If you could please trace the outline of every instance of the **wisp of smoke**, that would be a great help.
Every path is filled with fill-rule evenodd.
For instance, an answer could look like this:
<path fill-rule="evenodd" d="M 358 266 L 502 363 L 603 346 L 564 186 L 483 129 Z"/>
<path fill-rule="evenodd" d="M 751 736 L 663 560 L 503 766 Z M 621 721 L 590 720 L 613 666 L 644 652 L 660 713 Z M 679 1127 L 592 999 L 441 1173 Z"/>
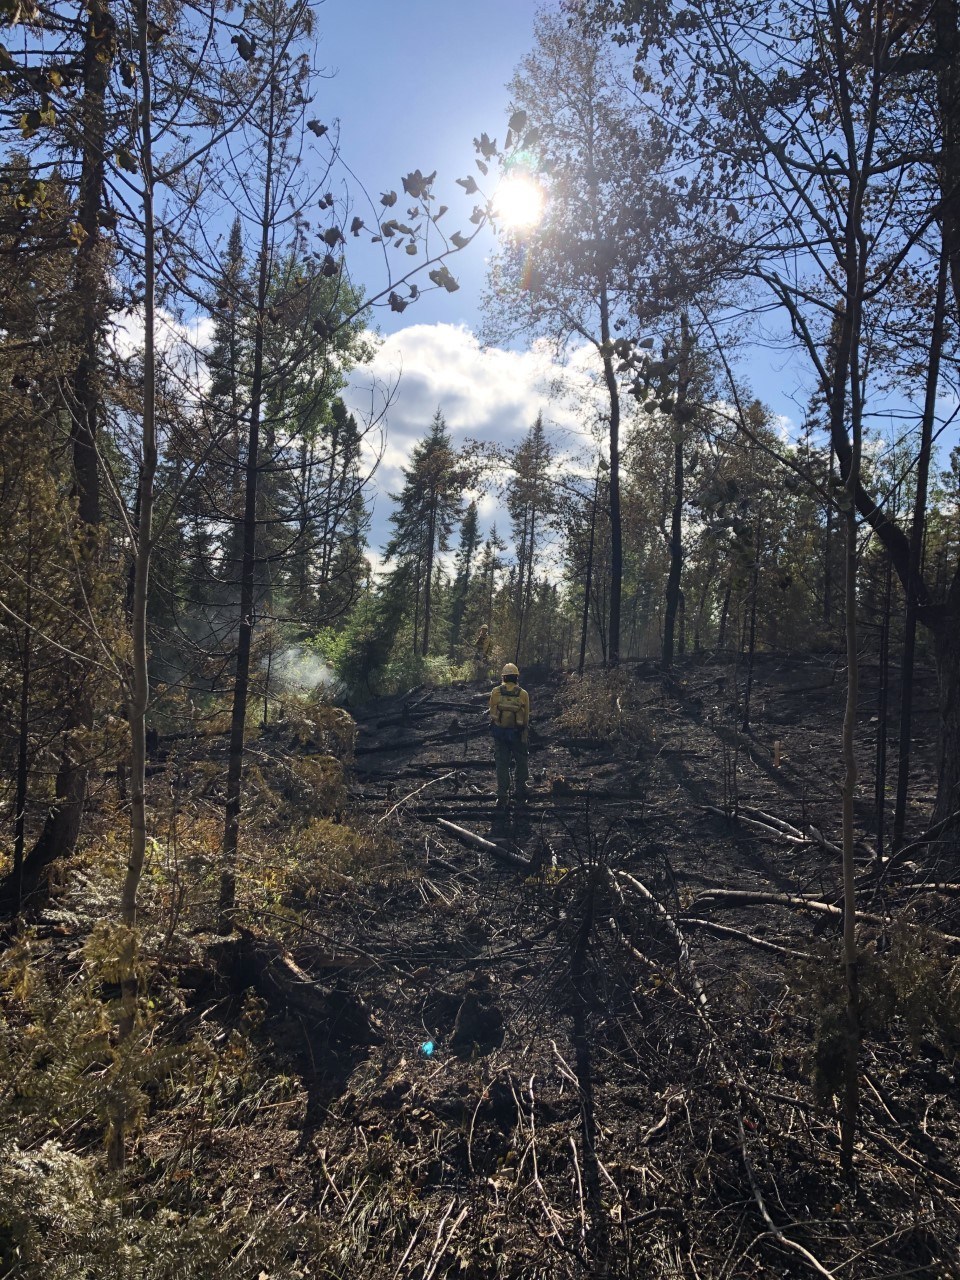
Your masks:
<path fill-rule="evenodd" d="M 309 650 L 299 647 L 290 647 L 275 658 L 272 665 L 274 675 L 292 690 L 298 692 L 310 692 L 322 686 L 332 688 L 336 683 L 336 678 L 332 668 L 317 655 Z"/>

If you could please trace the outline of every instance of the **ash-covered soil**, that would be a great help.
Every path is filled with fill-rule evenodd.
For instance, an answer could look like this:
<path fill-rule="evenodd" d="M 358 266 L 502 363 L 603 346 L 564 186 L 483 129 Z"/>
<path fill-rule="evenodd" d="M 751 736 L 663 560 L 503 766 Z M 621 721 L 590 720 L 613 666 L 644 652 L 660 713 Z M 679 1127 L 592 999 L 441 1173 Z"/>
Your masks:
<path fill-rule="evenodd" d="M 832 661 L 765 656 L 756 663 L 749 732 L 741 731 L 743 674 L 724 664 L 687 664 L 666 681 L 652 665 L 632 666 L 600 716 L 566 678 L 523 679 L 533 702 L 530 760 L 535 793 L 531 805 L 497 817 L 484 686 L 421 690 L 362 709 L 352 782 L 353 805 L 400 850 L 396 873 L 373 887 L 346 882 L 303 905 L 304 928 L 290 948 L 300 972 L 335 999 L 319 1021 L 273 1009 L 263 1032 L 296 1063 L 304 1089 L 278 1132 L 263 1194 L 295 1192 L 316 1218 L 334 1274 L 436 1280 L 440 1277 L 960 1276 L 957 1056 L 960 1025 L 955 847 L 933 842 L 879 873 L 875 860 L 876 696 L 867 673 L 861 711 L 858 809 L 862 968 L 861 1118 L 852 1181 L 840 1174 L 838 1127 L 843 1015 L 840 954 L 839 739 L 844 679 Z M 921 834 L 931 795 L 933 683 L 920 693 L 911 833 Z M 476 847 L 441 822 L 452 823 L 496 847 Z"/>

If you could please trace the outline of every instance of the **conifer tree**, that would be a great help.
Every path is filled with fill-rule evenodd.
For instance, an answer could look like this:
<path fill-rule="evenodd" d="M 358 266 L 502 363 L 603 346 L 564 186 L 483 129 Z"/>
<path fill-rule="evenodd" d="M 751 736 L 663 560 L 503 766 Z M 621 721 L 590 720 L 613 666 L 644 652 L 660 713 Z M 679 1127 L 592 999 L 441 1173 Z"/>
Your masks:
<path fill-rule="evenodd" d="M 554 484 L 549 472 L 553 452 L 544 428 L 542 413 L 538 413 L 537 418 L 520 444 L 508 454 L 504 483 L 506 508 L 510 516 L 516 559 L 516 573 L 514 607 L 515 642 L 514 646 L 514 661 L 519 662 L 523 653 L 524 629 L 533 600 L 536 569 L 540 555 L 543 528 L 554 506 Z"/>
<path fill-rule="evenodd" d="M 449 650 L 452 656 L 464 639 L 463 630 L 470 590 L 473 581 L 474 563 L 479 543 L 478 510 L 476 500 L 471 500 L 466 509 L 461 525 L 459 546 L 457 553 L 450 614 Z"/>
<path fill-rule="evenodd" d="M 461 474 L 442 412 L 438 407 L 427 436 L 413 448 L 409 467 L 401 469 L 405 484 L 400 493 L 392 496 L 397 507 L 390 518 L 395 530 L 386 548 L 386 560 L 395 564 L 391 577 L 395 587 L 403 583 L 413 599 L 413 655 L 428 656 L 430 650 L 435 568 L 438 554 L 449 550 L 449 536 L 460 510 Z"/>

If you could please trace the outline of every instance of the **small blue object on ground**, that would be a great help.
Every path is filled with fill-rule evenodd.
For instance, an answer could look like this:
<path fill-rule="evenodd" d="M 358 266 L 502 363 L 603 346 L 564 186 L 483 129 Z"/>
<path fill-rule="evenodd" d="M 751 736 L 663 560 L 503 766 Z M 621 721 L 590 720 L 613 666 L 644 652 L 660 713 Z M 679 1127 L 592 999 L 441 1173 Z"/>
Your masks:
<path fill-rule="evenodd" d="M 425 1057 L 429 1057 L 433 1055 L 435 1046 L 432 1041 L 429 1040 L 422 1043 L 420 1047 L 420 1051 Z"/>

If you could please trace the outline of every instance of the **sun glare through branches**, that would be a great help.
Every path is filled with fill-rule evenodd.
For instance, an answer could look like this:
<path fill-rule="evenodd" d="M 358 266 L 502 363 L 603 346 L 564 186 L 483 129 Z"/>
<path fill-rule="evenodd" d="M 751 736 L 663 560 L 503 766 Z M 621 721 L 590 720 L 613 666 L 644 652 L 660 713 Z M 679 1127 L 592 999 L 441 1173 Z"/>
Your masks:
<path fill-rule="evenodd" d="M 545 194 L 542 187 L 530 176 L 523 174 L 513 174 L 505 177 L 497 188 L 493 202 L 494 217 L 507 230 L 528 230 L 537 225 L 543 217 L 545 202 Z"/>

